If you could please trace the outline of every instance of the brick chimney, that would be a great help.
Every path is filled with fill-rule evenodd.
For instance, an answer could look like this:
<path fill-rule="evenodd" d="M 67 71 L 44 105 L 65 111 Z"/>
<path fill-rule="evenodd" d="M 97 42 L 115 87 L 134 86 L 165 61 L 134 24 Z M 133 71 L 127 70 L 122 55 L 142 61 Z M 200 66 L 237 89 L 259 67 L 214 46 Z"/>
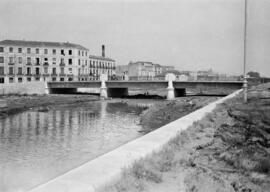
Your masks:
<path fill-rule="evenodd" d="M 105 57 L 105 45 L 102 45 L 102 57 Z"/>

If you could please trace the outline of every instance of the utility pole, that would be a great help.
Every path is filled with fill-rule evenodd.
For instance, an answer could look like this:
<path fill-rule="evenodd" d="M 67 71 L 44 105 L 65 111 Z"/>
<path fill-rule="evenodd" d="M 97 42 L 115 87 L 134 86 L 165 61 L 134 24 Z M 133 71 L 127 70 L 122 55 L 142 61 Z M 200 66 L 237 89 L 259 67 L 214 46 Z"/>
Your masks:
<path fill-rule="evenodd" d="M 246 73 L 246 69 L 247 53 L 247 1 L 249 0 L 245 0 L 245 8 L 244 12 L 245 10 L 244 27 L 244 67 L 243 71 L 244 73 L 243 86 L 244 98 L 244 102 L 247 103 L 247 91 L 248 85 Z"/>

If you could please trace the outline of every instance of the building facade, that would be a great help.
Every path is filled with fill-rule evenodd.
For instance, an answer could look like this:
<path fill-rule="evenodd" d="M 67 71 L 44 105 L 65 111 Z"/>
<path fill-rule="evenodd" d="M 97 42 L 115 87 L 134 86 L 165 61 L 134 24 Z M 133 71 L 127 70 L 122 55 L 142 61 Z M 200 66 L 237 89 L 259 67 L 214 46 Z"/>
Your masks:
<path fill-rule="evenodd" d="M 140 61 L 136 62 L 130 62 L 128 65 L 128 75 L 130 79 L 146 80 L 150 79 L 154 79 L 171 68 L 171 66 L 165 66 L 146 61 Z"/>
<path fill-rule="evenodd" d="M 115 67 L 115 61 L 105 57 L 91 56 L 88 49 L 80 45 L 67 42 L 66 43 L 54 42 L 26 41 L 22 40 L 5 40 L 0 42 L 0 83 L 26 82 L 35 81 L 86 81 L 94 79 L 98 79 L 101 72 L 107 73 L 109 75 L 114 73 Z"/>

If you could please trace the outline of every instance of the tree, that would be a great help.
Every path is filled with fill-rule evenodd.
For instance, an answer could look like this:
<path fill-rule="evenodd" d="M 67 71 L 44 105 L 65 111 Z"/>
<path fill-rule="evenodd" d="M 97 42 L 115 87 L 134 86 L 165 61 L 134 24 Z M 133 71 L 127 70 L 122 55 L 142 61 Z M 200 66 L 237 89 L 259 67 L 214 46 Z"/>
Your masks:
<path fill-rule="evenodd" d="M 260 78 L 260 74 L 257 72 L 250 71 L 246 74 L 250 77 L 257 78 Z"/>

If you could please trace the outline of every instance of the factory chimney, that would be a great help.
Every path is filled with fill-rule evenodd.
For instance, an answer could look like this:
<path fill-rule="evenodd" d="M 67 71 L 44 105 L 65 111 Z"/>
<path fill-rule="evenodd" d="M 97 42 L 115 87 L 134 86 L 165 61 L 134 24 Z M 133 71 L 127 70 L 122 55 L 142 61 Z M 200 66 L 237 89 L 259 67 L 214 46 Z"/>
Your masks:
<path fill-rule="evenodd" d="M 102 57 L 105 57 L 105 45 L 102 45 Z"/>

